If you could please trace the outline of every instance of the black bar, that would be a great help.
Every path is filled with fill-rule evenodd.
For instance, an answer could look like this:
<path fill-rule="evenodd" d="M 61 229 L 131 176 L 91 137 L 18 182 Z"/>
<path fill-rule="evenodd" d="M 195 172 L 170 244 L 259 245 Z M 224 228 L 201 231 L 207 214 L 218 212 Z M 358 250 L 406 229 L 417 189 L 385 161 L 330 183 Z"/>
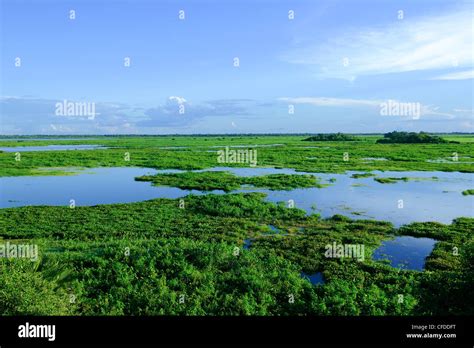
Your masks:
<path fill-rule="evenodd" d="M 433 345 L 473 345 L 473 316 L 465 317 L 176 317 L 164 316 L 148 317 L 25 317 L 0 317 L 0 344 L 2 348 L 12 345 L 45 344 L 49 345 L 66 344 L 187 344 L 260 344 L 365 344 L 382 345 L 386 344 Z M 55 325 L 55 340 L 51 342 L 46 338 L 19 338 L 19 325 L 28 323 L 37 325 Z M 407 338 L 407 334 L 428 334 L 455 334 L 457 337 L 427 338 Z"/>

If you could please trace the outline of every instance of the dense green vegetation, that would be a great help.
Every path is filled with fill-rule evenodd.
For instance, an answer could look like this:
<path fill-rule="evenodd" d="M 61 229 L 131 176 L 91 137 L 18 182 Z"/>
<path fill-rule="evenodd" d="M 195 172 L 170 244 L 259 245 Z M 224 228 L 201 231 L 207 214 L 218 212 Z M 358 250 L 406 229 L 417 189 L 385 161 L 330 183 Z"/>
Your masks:
<path fill-rule="evenodd" d="M 376 175 L 372 173 L 355 173 L 351 175 L 351 178 L 356 178 L 354 179 L 363 178 L 372 177 Z"/>
<path fill-rule="evenodd" d="M 375 177 L 374 180 L 380 183 L 395 183 L 401 181 L 405 182 L 412 181 L 435 181 L 439 179 L 436 175 L 432 177 Z"/>
<path fill-rule="evenodd" d="M 470 189 L 463 191 L 462 194 L 465 195 L 474 195 L 474 189 Z"/>
<path fill-rule="evenodd" d="M 340 133 L 327 133 L 323 134 L 318 134 L 307 138 L 303 140 L 305 141 L 353 141 L 357 140 L 357 138 L 351 135 Z"/>
<path fill-rule="evenodd" d="M 178 200 L 160 199 L 136 203 L 71 208 L 42 206 L 0 209 L 0 242 L 15 241 L 39 244 L 41 258 L 35 262 L 18 259 L 0 259 L 0 314 L 114 315 L 174 314 L 183 315 L 306 315 L 399 315 L 472 314 L 474 307 L 473 287 L 474 219 L 461 218 L 448 225 L 436 223 L 416 223 L 396 229 L 388 222 L 350 219 L 342 216 L 322 220 L 316 215 L 308 216 L 301 210 L 263 202 L 261 193 L 187 196 L 183 207 Z M 396 269 L 371 259 L 372 253 L 382 240 L 389 239 L 394 234 L 432 237 L 439 240 L 423 272 Z M 324 255 L 325 245 L 333 242 L 365 245 L 365 257 L 363 261 L 347 258 L 328 259 Z M 300 276 L 301 272 L 310 273 L 323 272 L 325 286 L 314 286 Z M 252 239 L 252 247 L 247 250 L 243 249 L 244 239 Z M 269 224 L 276 226 L 282 233 L 269 233 Z"/>
<path fill-rule="evenodd" d="M 380 183 L 386 184 L 387 183 L 395 183 L 399 181 L 403 181 L 407 182 L 409 179 L 408 177 L 389 177 L 385 178 L 378 177 L 374 178 L 374 180 Z"/>
<path fill-rule="evenodd" d="M 0 258 L 0 315 L 345 315 L 455 315 L 474 314 L 474 218 L 460 217 L 448 225 L 432 222 L 414 223 L 395 229 L 388 221 L 354 220 L 338 215 L 323 220 L 316 214 L 308 216 L 303 210 L 265 202 L 261 193 L 217 195 L 189 195 L 182 199 L 157 199 L 144 202 L 83 207 L 35 206 L 0 209 L 0 244 L 8 242 L 35 244 L 39 245 L 40 257 L 37 261 Z M 217 151 L 228 146 L 247 147 L 258 150 L 258 167 L 294 168 L 299 171 L 340 173 L 350 170 L 363 171 L 352 175 L 354 179 L 372 177 L 380 183 L 431 179 L 407 177 L 378 178 L 370 171 L 451 171 L 474 172 L 473 164 L 449 160 L 454 156 L 474 158 L 474 137 L 467 135 L 449 135 L 448 141 L 411 144 L 377 143 L 381 136 L 359 135 L 347 143 L 337 134 L 302 143 L 307 136 L 124 136 L 50 140 L 46 144 L 95 144 L 110 147 L 106 149 L 68 151 L 22 152 L 19 160 L 14 153 L 0 152 L 0 176 L 37 175 L 69 175 L 65 168 L 83 168 L 125 166 L 191 170 L 223 166 L 217 162 Z M 145 176 L 136 179 L 186 189 L 233 191 L 246 185 L 277 190 L 322 186 L 313 175 L 270 175 L 255 177 L 238 177 L 228 172 L 205 171 Z M 435 238 L 437 242 L 422 272 L 392 268 L 386 262 L 372 260 L 373 250 L 395 235 Z M 325 245 L 334 243 L 364 245 L 364 260 L 324 257 Z M 19 140 L 0 140 L 0 146 L 27 146 L 44 145 L 45 141 L 26 138 Z M 325 284 L 312 286 L 300 273 L 310 274 L 322 272 Z M 247 166 L 244 162 L 224 166 Z M 471 189 L 462 194 L 473 194 Z"/>
<path fill-rule="evenodd" d="M 413 132 L 402 132 L 395 131 L 384 134 L 384 138 L 377 140 L 377 143 L 387 144 L 388 143 L 401 143 L 399 144 L 407 143 L 411 144 L 426 143 L 430 143 L 439 144 L 448 143 L 448 141 L 438 136 L 427 134 L 429 133 L 421 132 L 417 133 Z"/>
<path fill-rule="evenodd" d="M 84 167 L 88 168 L 122 166 L 148 167 L 159 169 L 179 169 L 188 170 L 209 168 L 222 165 L 217 162 L 217 150 L 230 146 L 247 146 L 258 150 L 258 167 L 270 167 L 293 168 L 300 171 L 342 173 L 349 170 L 370 172 L 374 170 L 391 171 L 449 171 L 474 172 L 474 165 L 461 160 L 457 161 L 452 160 L 453 156 L 474 158 L 474 137 L 450 135 L 450 139 L 460 139 L 460 143 L 432 144 L 419 144 L 415 147 L 410 144 L 376 144 L 380 136 L 356 136 L 359 141 L 343 142 L 335 142 L 321 141 L 303 142 L 304 136 L 284 136 L 150 136 L 146 137 L 132 136 L 98 137 L 94 139 L 82 139 L 72 140 L 66 139 L 41 141 L 28 139 L 20 140 L 0 140 L 0 146 L 35 146 L 48 144 L 61 145 L 93 144 L 111 147 L 107 149 L 66 151 L 22 152 L 20 160 L 16 160 L 15 153 L 0 152 L 0 176 L 35 175 L 45 175 L 45 171 L 39 168 L 55 168 L 50 174 L 60 174 L 60 168 L 69 167 Z M 249 166 L 244 163 L 231 163 L 227 166 Z M 385 158 L 385 161 L 368 160 L 367 158 Z M 446 161 L 428 162 L 438 159 L 446 159 Z"/>
<path fill-rule="evenodd" d="M 271 190 L 289 190 L 297 188 L 322 187 L 322 184 L 318 184 L 317 178 L 313 175 L 301 175 L 275 174 L 251 177 L 240 177 L 228 172 L 222 171 L 212 172 L 208 171 L 202 172 L 192 172 L 159 174 L 148 176 L 137 177 L 136 181 L 150 181 L 155 185 L 178 187 L 182 189 L 207 191 L 216 190 L 222 190 L 226 192 L 239 189 L 244 185 L 249 185 L 260 188 L 267 188 Z"/>

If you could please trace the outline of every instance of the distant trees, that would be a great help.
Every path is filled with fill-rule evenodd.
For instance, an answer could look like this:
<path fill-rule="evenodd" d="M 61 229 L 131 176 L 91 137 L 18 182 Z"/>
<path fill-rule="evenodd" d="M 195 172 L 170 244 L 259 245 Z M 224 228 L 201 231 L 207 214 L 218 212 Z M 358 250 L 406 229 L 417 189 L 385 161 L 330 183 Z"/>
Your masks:
<path fill-rule="evenodd" d="M 377 140 L 377 143 L 427 143 L 439 144 L 442 143 L 449 143 L 448 141 L 438 136 L 433 135 L 423 132 L 415 133 L 417 132 L 402 132 L 395 131 L 384 134 L 384 138 Z"/>
<path fill-rule="evenodd" d="M 450 143 L 458 143 L 460 142 L 446 140 L 438 136 L 429 134 L 425 132 L 418 132 L 420 133 L 412 132 L 394 131 L 392 132 L 386 133 L 382 139 L 378 139 L 377 142 L 382 144 L 387 143 L 429 143 L 433 144 Z M 323 133 L 314 135 L 307 138 L 302 141 L 354 141 L 358 140 L 354 135 L 346 134 L 338 132 L 339 133 Z"/>
<path fill-rule="evenodd" d="M 306 141 L 353 141 L 357 140 L 354 136 L 341 133 L 337 132 L 339 133 L 318 134 L 305 139 L 303 140 Z"/>

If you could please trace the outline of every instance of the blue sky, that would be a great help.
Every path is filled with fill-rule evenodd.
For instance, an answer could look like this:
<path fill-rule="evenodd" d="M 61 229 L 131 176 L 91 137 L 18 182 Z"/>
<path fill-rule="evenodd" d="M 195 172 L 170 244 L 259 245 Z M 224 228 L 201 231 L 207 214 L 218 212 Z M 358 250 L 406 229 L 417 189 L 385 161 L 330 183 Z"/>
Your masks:
<path fill-rule="evenodd" d="M 151 134 L 192 133 L 384 132 L 394 130 L 449 132 L 453 131 L 474 132 L 473 97 L 473 1 L 351 1 L 251 0 L 123 1 L 106 0 L 86 1 L 25 1 L 1 0 L 1 134 L 84 134 L 147 133 Z M 62 101 L 94 103 L 97 115 L 93 118 L 78 114 L 64 116 L 56 113 L 55 104 Z M 381 115 L 381 105 L 390 101 L 397 103 L 414 103 L 420 107 L 420 117 L 400 114 Z M 185 19 L 179 19 L 179 10 L 184 10 Z M 123 65 L 126 57 L 130 58 L 130 67 Z M 234 66 L 234 58 L 239 58 L 239 67 Z M 75 11 L 75 19 L 70 18 L 70 10 Z M 294 11 L 294 18 L 289 19 L 289 11 Z"/>

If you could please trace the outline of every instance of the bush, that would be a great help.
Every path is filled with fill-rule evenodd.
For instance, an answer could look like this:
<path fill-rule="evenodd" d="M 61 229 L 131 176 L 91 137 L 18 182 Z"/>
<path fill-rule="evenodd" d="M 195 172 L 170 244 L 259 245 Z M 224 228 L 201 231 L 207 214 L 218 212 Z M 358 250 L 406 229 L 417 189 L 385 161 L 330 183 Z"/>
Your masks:
<path fill-rule="evenodd" d="M 304 141 L 353 141 L 357 140 L 354 136 L 341 133 L 329 133 L 327 134 L 318 134 L 314 136 L 304 139 Z"/>
<path fill-rule="evenodd" d="M 438 136 L 430 135 L 424 132 L 417 133 L 413 132 L 400 132 L 394 131 L 385 134 L 384 138 L 377 140 L 377 143 L 385 144 L 390 143 L 427 143 L 436 144 L 445 143 L 449 143 L 448 141 Z"/>
<path fill-rule="evenodd" d="M 69 296 L 62 290 L 58 288 L 55 282 L 44 279 L 42 274 L 35 269 L 36 264 L 29 260 L 15 259 L 0 259 L 0 315 L 4 316 L 17 315 L 66 315 L 71 314 L 73 307 L 69 301 Z"/>

